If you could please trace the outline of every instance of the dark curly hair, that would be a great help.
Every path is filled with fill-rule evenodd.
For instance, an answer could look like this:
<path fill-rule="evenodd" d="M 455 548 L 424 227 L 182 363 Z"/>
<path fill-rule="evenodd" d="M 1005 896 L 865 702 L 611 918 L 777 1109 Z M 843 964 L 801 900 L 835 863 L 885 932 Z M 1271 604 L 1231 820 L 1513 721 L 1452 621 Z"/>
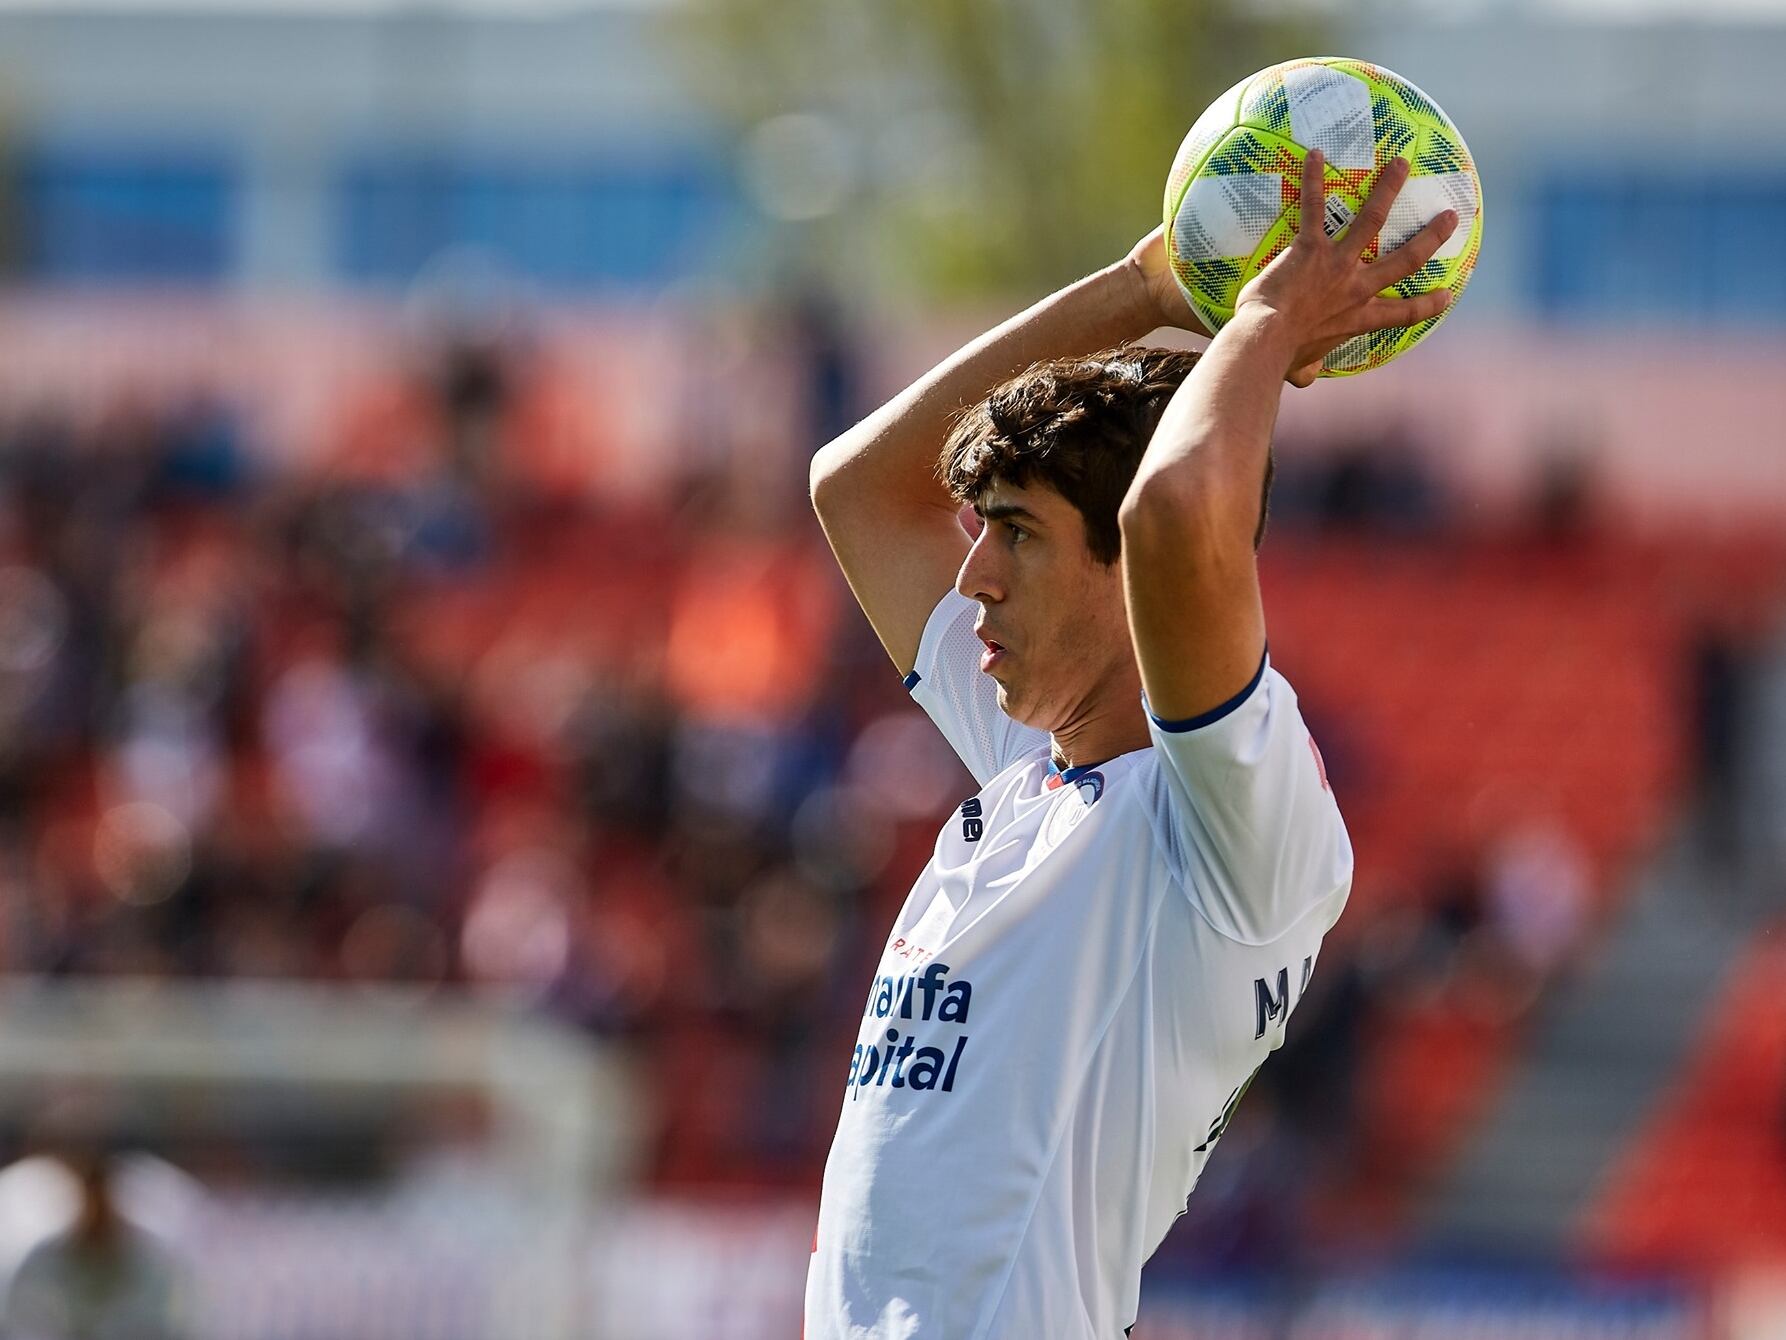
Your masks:
<path fill-rule="evenodd" d="M 985 399 L 961 412 L 943 447 L 937 476 L 957 502 L 974 503 L 998 480 L 1021 487 L 1040 482 L 1064 496 L 1083 516 L 1089 552 L 1102 564 L 1115 564 L 1122 548 L 1117 513 L 1169 400 L 1199 359 L 1195 352 L 1123 346 L 1084 356 L 1042 361 L 992 390 Z M 1268 452 L 1254 546 L 1262 543 L 1274 466 Z"/>

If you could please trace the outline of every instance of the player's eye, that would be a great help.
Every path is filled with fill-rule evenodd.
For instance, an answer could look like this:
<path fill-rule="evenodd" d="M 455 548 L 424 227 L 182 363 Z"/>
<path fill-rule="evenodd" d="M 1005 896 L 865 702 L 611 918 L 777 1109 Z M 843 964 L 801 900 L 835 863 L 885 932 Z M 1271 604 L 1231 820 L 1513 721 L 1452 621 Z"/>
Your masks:
<path fill-rule="evenodd" d="M 1008 533 L 1013 544 L 1017 543 L 1030 538 L 1030 533 L 1024 528 L 1014 523 L 1006 522 Z"/>

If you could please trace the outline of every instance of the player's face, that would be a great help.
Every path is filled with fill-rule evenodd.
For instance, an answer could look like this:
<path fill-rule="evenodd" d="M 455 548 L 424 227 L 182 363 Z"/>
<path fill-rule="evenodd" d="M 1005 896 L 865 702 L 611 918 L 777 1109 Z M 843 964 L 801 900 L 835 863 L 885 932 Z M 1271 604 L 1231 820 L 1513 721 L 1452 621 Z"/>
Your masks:
<path fill-rule="evenodd" d="M 958 574 L 957 590 L 982 605 L 978 631 L 984 644 L 980 668 L 998 681 L 1000 705 L 1015 721 L 1057 733 L 1121 702 L 1138 703 L 1138 676 L 1124 607 L 1120 564 L 1100 564 L 1087 548 L 1083 517 L 1065 497 L 1043 484 L 1021 487 L 999 482 L 978 500 L 974 510 L 985 522 Z"/>

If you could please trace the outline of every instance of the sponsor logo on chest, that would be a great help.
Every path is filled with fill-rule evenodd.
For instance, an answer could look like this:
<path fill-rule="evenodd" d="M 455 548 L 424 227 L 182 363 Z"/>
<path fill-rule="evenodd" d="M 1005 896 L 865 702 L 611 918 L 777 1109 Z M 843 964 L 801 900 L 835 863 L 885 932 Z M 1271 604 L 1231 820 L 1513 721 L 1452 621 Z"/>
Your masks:
<path fill-rule="evenodd" d="M 917 972 L 901 975 L 887 974 L 875 977 L 864 1012 L 865 1027 L 852 1055 L 846 1090 L 853 1100 L 869 1087 L 952 1093 L 968 1039 L 967 1029 L 973 998 L 973 983 L 962 977 L 952 978 L 949 964 L 933 961 Z M 909 1034 L 903 1030 L 907 1020 L 914 1026 Z M 948 1030 L 924 1025 L 954 1025 Z"/>

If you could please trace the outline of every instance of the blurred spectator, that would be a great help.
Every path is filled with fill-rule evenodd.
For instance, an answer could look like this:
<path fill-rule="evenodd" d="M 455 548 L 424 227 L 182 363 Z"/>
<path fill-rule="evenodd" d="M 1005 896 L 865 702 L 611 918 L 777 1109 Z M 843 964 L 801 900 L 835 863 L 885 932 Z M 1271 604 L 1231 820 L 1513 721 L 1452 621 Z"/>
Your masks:
<path fill-rule="evenodd" d="M 174 1261 L 147 1233 L 127 1220 L 115 1201 L 110 1160 L 98 1148 L 86 1147 L 63 1154 L 79 1185 L 79 1204 L 72 1226 L 35 1247 L 19 1266 L 7 1290 L 4 1315 L 7 1335 L 18 1340 L 173 1340 L 180 1335 L 181 1275 Z"/>
<path fill-rule="evenodd" d="M 170 497 L 197 500 L 223 500 L 240 495 L 247 485 L 252 463 L 245 451 L 239 409 L 225 397 L 211 388 L 199 388 L 170 412 L 159 472 L 158 486 Z"/>
<path fill-rule="evenodd" d="M 1593 453 L 1589 445 L 1572 433 L 1554 432 L 1542 448 L 1527 507 L 1532 532 L 1539 541 L 1552 546 L 1568 546 L 1590 535 L 1598 520 L 1599 493 L 1592 466 Z"/>
<path fill-rule="evenodd" d="M 1786 905 L 1786 611 L 1779 611 L 1767 633 L 1757 643 L 1758 651 L 1752 684 L 1754 705 L 1752 767 L 1760 876 L 1763 889 L 1778 908 Z"/>
<path fill-rule="evenodd" d="M 1274 511 L 1292 523 L 1305 518 L 1329 532 L 1363 532 L 1379 538 L 1386 536 L 1416 537 L 1431 534 L 1446 522 L 1449 505 L 1442 486 L 1427 463 L 1428 456 L 1405 430 L 1391 429 L 1367 438 L 1350 438 L 1307 452 L 1284 453 L 1280 458 L 1281 480 L 1274 488 Z"/>
<path fill-rule="evenodd" d="M 792 345 L 804 364 L 808 423 L 814 449 L 851 428 L 864 413 L 861 360 L 834 296 L 810 282 L 801 287 L 789 313 Z"/>
<path fill-rule="evenodd" d="M 1536 986 L 1567 965 L 1584 934 L 1591 890 L 1589 865 L 1581 848 L 1560 820 L 1545 815 L 1519 823 L 1500 836 L 1488 851 L 1485 884 L 1491 929 L 1509 954 L 1513 968 Z"/>
<path fill-rule="evenodd" d="M 1744 791 L 1747 734 L 1750 728 L 1752 657 L 1745 645 L 1728 630 L 1709 623 L 1698 629 L 1687 651 L 1693 752 L 1691 760 L 1698 805 L 1698 834 L 1703 860 L 1728 877 L 1743 867 L 1747 801 Z"/>

